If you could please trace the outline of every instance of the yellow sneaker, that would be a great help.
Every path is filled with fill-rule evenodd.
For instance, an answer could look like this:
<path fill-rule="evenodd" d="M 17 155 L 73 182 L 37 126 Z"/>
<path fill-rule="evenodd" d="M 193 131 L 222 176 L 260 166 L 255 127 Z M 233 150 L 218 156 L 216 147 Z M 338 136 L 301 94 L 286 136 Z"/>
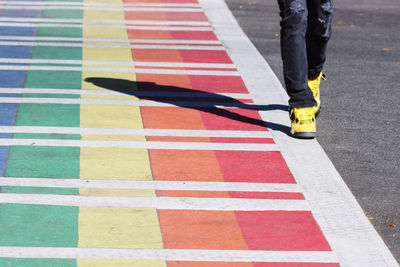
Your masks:
<path fill-rule="evenodd" d="M 316 115 L 317 117 L 319 113 L 321 108 L 320 95 L 320 89 L 319 91 L 321 79 L 326 80 L 325 74 L 324 74 L 321 72 L 317 78 L 312 80 L 308 80 L 308 85 L 311 90 L 313 93 L 314 99 L 315 99 L 317 103 L 317 108 Z"/>
<path fill-rule="evenodd" d="M 291 128 L 290 134 L 294 137 L 304 139 L 310 139 L 316 137 L 316 123 L 315 116 L 317 109 L 316 105 L 315 107 L 297 108 L 293 108 L 290 110 Z"/>

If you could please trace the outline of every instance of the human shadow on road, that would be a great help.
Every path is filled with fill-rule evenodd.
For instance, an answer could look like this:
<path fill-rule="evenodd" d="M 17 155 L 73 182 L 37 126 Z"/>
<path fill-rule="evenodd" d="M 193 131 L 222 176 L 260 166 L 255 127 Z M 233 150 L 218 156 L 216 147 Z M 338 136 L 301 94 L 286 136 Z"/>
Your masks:
<path fill-rule="evenodd" d="M 236 108 L 261 111 L 281 110 L 288 111 L 288 106 L 279 104 L 267 105 L 262 105 L 243 103 L 238 100 L 228 96 L 219 94 L 167 85 L 161 85 L 151 82 L 139 82 L 122 79 L 90 77 L 84 80 L 99 87 L 129 95 L 135 96 L 142 99 L 166 103 L 181 107 L 194 109 L 245 123 L 251 124 L 276 130 L 289 134 L 290 128 L 284 125 L 268 122 L 242 115 L 224 108 Z"/>

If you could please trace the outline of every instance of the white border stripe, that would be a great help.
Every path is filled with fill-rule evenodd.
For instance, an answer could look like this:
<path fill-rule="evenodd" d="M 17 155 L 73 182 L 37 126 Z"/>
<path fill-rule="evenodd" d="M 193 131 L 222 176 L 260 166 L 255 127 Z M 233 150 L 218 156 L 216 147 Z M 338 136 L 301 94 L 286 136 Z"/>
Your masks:
<path fill-rule="evenodd" d="M 200 8 L 200 4 L 182 3 L 133 3 L 103 2 L 79 2 L 57 1 L 13 1 L 1 1 L 0 4 L 4 4 L 9 5 L 9 4 L 16 5 L 29 5 L 27 6 L 35 5 L 50 6 L 54 5 L 69 6 L 103 6 L 110 7 L 108 6 L 131 7 L 136 7 L 134 6 L 141 7 L 143 6 L 148 7 L 174 7 L 179 8 L 184 7 L 186 8 L 191 7 L 196 8 Z"/>
<path fill-rule="evenodd" d="M 23 23 L 25 22 L 18 23 L 4 22 L 0 22 L 0 26 L 5 27 L 45 27 L 68 28 L 90 28 L 113 29 L 123 29 L 146 30 L 155 30 L 160 31 L 164 30 L 171 31 L 212 31 L 212 28 L 199 26 L 199 27 L 172 26 L 141 26 L 119 25 L 108 25 L 78 24 L 68 24 L 46 23 Z"/>
<path fill-rule="evenodd" d="M 34 46 L 57 47 L 91 47 L 114 48 L 125 48 L 148 49 L 153 49 L 182 50 L 225 50 L 224 46 L 204 45 L 176 45 L 150 44 L 152 45 L 146 44 L 123 44 L 101 43 L 72 43 L 50 42 L 32 42 L 28 41 L 24 42 L 0 41 L 0 46 Z"/>
<path fill-rule="evenodd" d="M 184 210 L 241 211 L 310 211 L 307 201 L 303 200 L 260 199 L 246 199 L 224 198 L 211 198 L 157 197 L 108 197 L 86 196 L 61 195 L 41 194 L 22 194 L 2 193 L 0 196 L 0 203 L 26 204 L 47 205 L 72 206 L 103 207 L 149 208 L 176 210 Z"/>
<path fill-rule="evenodd" d="M 178 12 L 195 13 L 199 13 L 204 11 L 199 8 L 183 8 L 185 7 L 179 8 L 161 7 L 157 8 L 153 7 L 111 7 L 107 6 L 107 7 L 83 6 L 35 6 L 7 5 L 3 5 L 0 9 L 7 10 L 93 10 L 106 12 L 115 11 L 124 11 L 157 12 Z"/>
<path fill-rule="evenodd" d="M 185 142 L 168 142 L 146 141 L 111 141 L 77 140 L 47 139 L 14 139 L 0 138 L 0 146 L 48 146 L 71 147 L 98 147 L 121 148 L 156 149 L 185 150 L 213 150 L 236 151 L 279 151 L 279 147 L 275 144 L 231 143 Z"/>
<path fill-rule="evenodd" d="M 332 248 L 337 254 L 342 266 L 356 267 L 399 266 L 394 258 L 368 220 L 357 202 L 329 159 L 316 140 L 312 141 L 298 140 L 289 137 L 284 133 L 277 131 L 271 131 L 275 141 L 282 146 L 282 153 L 290 169 L 299 185 L 304 189 L 303 193 L 311 205 L 313 214 Z M 214 28 L 217 36 L 224 44 L 230 56 L 240 72 L 245 83 L 251 94 L 260 96 L 254 101 L 261 102 L 268 101 L 277 104 L 287 104 L 287 96 L 285 91 L 268 64 L 242 31 L 223 0 L 199 0 L 206 14 Z M 261 117 L 267 121 L 283 125 L 290 125 L 287 113 L 265 112 L 260 111 Z"/>
<path fill-rule="evenodd" d="M 159 62 L 127 61 L 103 61 L 81 60 L 70 60 L 48 59 L 40 59 L 18 58 L 0 58 L 0 63 L 12 63 L 35 64 L 56 64 L 91 65 L 97 65 L 120 66 L 145 67 L 172 67 L 195 68 L 209 68 L 230 69 L 234 69 L 236 68 L 234 64 L 212 63 L 196 63 L 174 62 Z"/>
<path fill-rule="evenodd" d="M 248 106 L 245 104 L 226 102 L 222 102 L 218 103 L 217 101 L 204 102 L 196 101 L 168 101 L 168 103 L 159 101 L 141 100 L 121 100 L 103 99 L 59 98 L 45 98 L 23 97 L 0 97 L 0 103 L 25 103 L 48 104 L 65 104 L 88 105 L 114 105 L 125 106 L 168 107 L 172 107 L 199 108 L 247 108 L 251 109 L 252 103 Z M 256 109 L 255 105 L 253 109 Z"/>
<path fill-rule="evenodd" d="M 47 127 L 25 126 L 0 126 L 0 133 L 39 133 L 62 134 L 85 134 L 108 135 L 131 135 L 154 136 L 170 136 L 193 137 L 225 137 L 248 138 L 271 138 L 271 134 L 267 131 L 244 131 L 222 130 L 195 130 L 173 129 L 133 129 L 111 128 L 91 128 L 69 127 Z"/>
<path fill-rule="evenodd" d="M 202 182 L 180 181 L 151 181 L 99 180 L 67 179 L 32 178 L 22 178 L 0 177 L 0 186 L 19 186 L 42 187 L 80 188 L 102 188 L 125 189 L 141 189 L 164 190 L 177 190 L 200 191 L 228 191 L 251 192 L 276 192 L 297 193 L 301 193 L 301 190 L 297 184 L 262 183 L 247 183 L 225 182 Z"/>
<path fill-rule="evenodd" d="M 163 97 L 186 98 L 194 98 L 205 99 L 209 98 L 216 99 L 225 99 L 225 97 L 229 97 L 237 99 L 252 99 L 251 95 L 247 94 L 233 93 L 210 93 L 210 94 L 199 92 L 181 92 L 147 91 L 127 91 L 119 92 L 111 90 L 99 90 L 91 89 L 87 90 L 83 89 L 59 89 L 37 88 L 0 88 L 0 93 L 13 94 L 22 94 L 26 93 L 30 94 L 34 93 L 43 94 L 62 94 L 83 95 L 106 96 L 123 96 L 134 95 L 138 97 Z"/>
<path fill-rule="evenodd" d="M 59 23 L 88 23 L 111 24 L 126 24 L 128 25 L 132 24 L 141 25 L 167 25 L 171 26 L 173 25 L 194 26 L 210 26 L 209 22 L 205 21 L 167 21 L 145 20 L 127 20 L 105 19 L 69 19 L 47 18 L 32 18 L 10 17 L 0 17 L 0 21 L 5 22 L 36 22 Z"/>
<path fill-rule="evenodd" d="M 142 68 L 117 68 L 83 67 L 75 67 L 43 66 L 30 66 L 8 65 L 0 65 L 0 70 L 14 70 L 27 71 L 31 70 L 54 71 L 77 71 L 106 72 L 129 72 L 133 73 L 156 74 L 165 74 L 188 75 L 199 75 L 222 76 L 241 76 L 237 71 L 203 70 L 190 70 L 168 69 Z"/>
<path fill-rule="evenodd" d="M 4 41 L 0 41 L 0 45 L 5 46 L 37 46 L 60 47 L 91 47 L 114 48 L 125 48 L 148 49 L 157 49 L 180 50 L 225 50 L 224 46 L 198 45 L 169 45 L 155 44 L 151 45 L 145 44 L 132 44 L 134 45 L 126 44 L 118 44 L 102 43 L 98 44 L 90 43 L 72 43 L 50 42 L 32 42 L 28 41 L 22 42 Z"/>
<path fill-rule="evenodd" d="M 27 258 L 56 258 L 73 259 L 77 258 L 106 259 L 121 259 L 154 260 L 177 261 L 224 262 L 270 262 L 317 263 L 336 263 L 337 259 L 334 253 L 330 251 L 289 251 L 235 250 L 200 250 L 178 249 L 111 249 L 97 248 L 39 247 L 0 247 L 0 257 Z"/>
<path fill-rule="evenodd" d="M 198 44 L 211 45 L 209 44 L 221 45 L 221 42 L 217 40 L 180 40 L 158 39 L 128 39 L 106 38 L 89 38 L 67 37 L 59 37 L 37 36 L 11 36 L 1 35 L 0 40 L 10 40 L 33 41 L 59 41 L 82 42 L 107 42 L 116 43 L 120 42 L 125 43 L 151 43 L 156 44 L 154 43 L 167 44 Z"/>

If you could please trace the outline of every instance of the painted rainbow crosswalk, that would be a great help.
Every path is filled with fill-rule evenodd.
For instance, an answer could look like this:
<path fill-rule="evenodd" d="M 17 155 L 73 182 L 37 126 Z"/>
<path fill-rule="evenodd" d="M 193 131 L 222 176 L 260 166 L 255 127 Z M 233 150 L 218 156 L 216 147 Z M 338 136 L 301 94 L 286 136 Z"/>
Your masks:
<path fill-rule="evenodd" d="M 262 105 L 256 102 L 243 81 L 242 74 L 228 52 L 227 43 L 220 39 L 198 0 L 118 0 L 26 1 L 1 1 L 0 7 L 0 266 L 108 266 L 185 266 L 328 267 L 339 266 L 339 260 L 313 214 L 313 207 L 304 195 L 304 188 L 298 184 L 269 128 L 273 129 L 274 125 L 264 123 L 259 111 L 285 109 L 284 105 Z"/>

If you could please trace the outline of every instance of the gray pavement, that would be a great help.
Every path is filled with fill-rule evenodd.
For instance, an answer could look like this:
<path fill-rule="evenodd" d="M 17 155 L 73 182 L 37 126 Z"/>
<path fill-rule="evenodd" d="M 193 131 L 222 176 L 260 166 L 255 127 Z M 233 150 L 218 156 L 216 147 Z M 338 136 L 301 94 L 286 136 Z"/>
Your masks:
<path fill-rule="evenodd" d="M 372 0 L 336 0 L 333 33 L 328 49 L 328 58 L 325 68 L 329 81 L 322 83 L 322 111 L 318 121 L 318 140 L 361 205 L 366 215 L 380 234 L 396 259 L 400 262 L 400 178 L 399 139 L 400 126 L 397 120 L 400 116 L 398 107 L 400 98 L 399 81 L 400 69 L 400 6 L 397 0 L 376 1 Z M 225 0 L 244 31 L 267 61 L 279 79 L 283 82 L 279 42 L 279 18 L 276 0 Z"/>

